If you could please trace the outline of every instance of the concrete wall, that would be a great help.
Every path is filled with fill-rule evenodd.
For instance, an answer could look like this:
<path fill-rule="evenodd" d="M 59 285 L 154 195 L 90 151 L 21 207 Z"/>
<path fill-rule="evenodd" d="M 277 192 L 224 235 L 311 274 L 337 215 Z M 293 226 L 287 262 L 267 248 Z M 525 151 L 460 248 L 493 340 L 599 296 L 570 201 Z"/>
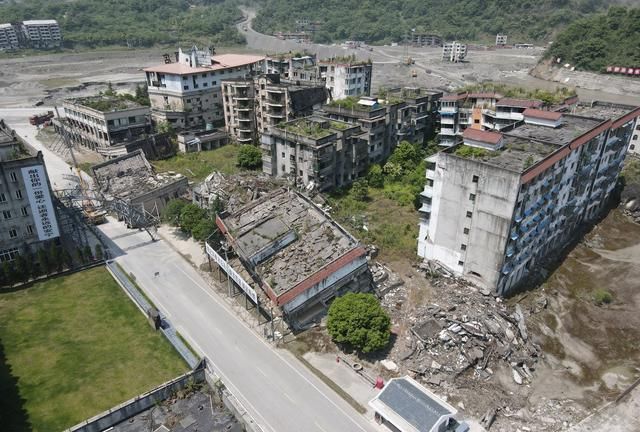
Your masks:
<path fill-rule="evenodd" d="M 423 253 L 426 259 L 435 260 L 445 265 L 458 275 L 471 278 L 481 286 L 494 287 L 497 283 L 514 207 L 520 184 L 519 174 L 441 152 L 437 158 L 433 191 L 431 218 L 429 224 L 420 231 L 425 238 L 420 238 Z M 475 174 L 479 179 L 477 183 L 472 182 Z M 475 200 L 470 199 L 471 194 L 475 194 Z M 467 217 L 467 212 L 471 212 L 471 217 Z"/>

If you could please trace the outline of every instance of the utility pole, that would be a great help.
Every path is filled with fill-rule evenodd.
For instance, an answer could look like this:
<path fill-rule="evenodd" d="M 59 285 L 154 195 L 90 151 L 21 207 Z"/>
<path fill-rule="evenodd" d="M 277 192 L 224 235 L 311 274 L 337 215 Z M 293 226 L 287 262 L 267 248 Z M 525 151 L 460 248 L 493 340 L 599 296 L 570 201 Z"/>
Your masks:
<path fill-rule="evenodd" d="M 230 266 L 228 262 L 228 246 L 227 242 L 223 242 L 222 245 L 223 248 L 225 253 L 225 261 L 228 267 Z M 228 269 L 227 268 L 226 275 L 227 273 L 227 277 L 228 293 L 229 297 L 232 297 L 231 288 L 232 290 L 231 285 L 229 273 Z"/>

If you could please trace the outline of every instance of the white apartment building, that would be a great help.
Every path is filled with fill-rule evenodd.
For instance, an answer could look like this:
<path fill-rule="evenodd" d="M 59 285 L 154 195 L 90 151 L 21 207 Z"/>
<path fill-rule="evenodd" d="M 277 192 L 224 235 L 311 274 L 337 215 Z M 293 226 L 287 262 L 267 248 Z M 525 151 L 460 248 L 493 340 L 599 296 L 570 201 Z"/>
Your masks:
<path fill-rule="evenodd" d="M 46 242 L 50 241 L 57 242 L 60 236 L 60 231 L 55 209 L 53 205 L 51 188 L 42 153 L 38 152 L 36 156 L 0 162 L 0 263 L 11 262 L 19 255 L 26 252 L 34 253 Z"/>
<path fill-rule="evenodd" d="M 49 48 L 62 46 L 62 37 L 60 28 L 56 20 L 29 20 L 22 22 L 22 31 L 30 47 L 35 48 Z"/>
<path fill-rule="evenodd" d="M 456 63 L 463 61 L 466 56 L 467 52 L 467 45 L 454 41 L 449 43 L 445 43 L 443 46 L 442 57 L 443 61 L 447 61 Z"/>
<path fill-rule="evenodd" d="M 496 40 L 495 45 L 498 46 L 503 46 L 507 45 L 507 39 L 508 39 L 507 35 L 503 34 L 497 34 L 496 36 Z"/>
<path fill-rule="evenodd" d="M 329 90 L 329 98 L 335 100 L 342 99 L 349 96 L 369 96 L 371 91 L 372 69 L 372 63 L 363 61 L 357 61 L 350 59 L 343 59 L 336 58 L 332 59 L 322 60 L 318 62 L 318 74 L 320 79 L 324 80 L 326 88 Z"/>
<path fill-rule="evenodd" d="M 542 264 L 564 248 L 583 226 L 593 223 L 603 211 L 614 189 L 640 112 L 640 108 L 629 110 L 608 106 L 583 106 L 575 109 L 573 114 L 543 111 L 530 107 L 522 113 L 523 120 L 497 132 L 468 128 L 463 132 L 463 143 L 448 148 L 429 158 L 426 174 L 427 183 L 421 195 L 418 255 L 446 267 L 456 275 L 503 295 L 511 292 Z"/>
<path fill-rule="evenodd" d="M 19 43 L 18 36 L 16 30 L 12 24 L 8 23 L 0 24 L 0 50 L 13 50 L 19 48 Z"/>
<path fill-rule="evenodd" d="M 152 117 L 155 122 L 168 122 L 178 129 L 201 127 L 210 124 L 222 125 L 224 120 L 221 87 L 222 80 L 244 78 L 264 71 L 264 56 L 232 54 L 211 55 L 210 50 L 199 50 L 194 46 L 190 51 L 179 50 L 175 62 L 147 68 L 145 70 L 152 113 Z"/>

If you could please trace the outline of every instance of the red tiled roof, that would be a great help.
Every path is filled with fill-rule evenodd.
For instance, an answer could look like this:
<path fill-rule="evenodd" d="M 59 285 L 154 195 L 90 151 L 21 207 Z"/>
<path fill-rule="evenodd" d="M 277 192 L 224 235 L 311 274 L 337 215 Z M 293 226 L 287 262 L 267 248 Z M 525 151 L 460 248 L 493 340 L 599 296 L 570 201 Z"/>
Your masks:
<path fill-rule="evenodd" d="M 446 95 L 439 99 L 442 101 L 455 101 L 463 99 L 466 99 L 467 95 L 467 93 L 463 93 L 459 94 L 452 94 Z"/>
<path fill-rule="evenodd" d="M 526 117 L 532 117 L 540 119 L 557 121 L 562 117 L 562 113 L 558 112 L 546 111 L 532 108 L 528 108 L 522 113 Z"/>
<path fill-rule="evenodd" d="M 542 101 L 537 100 L 508 98 L 504 98 L 499 100 L 496 104 L 496 106 L 504 106 L 524 108 L 537 108 L 542 106 Z"/>
<path fill-rule="evenodd" d="M 211 57 L 213 65 L 201 65 L 197 67 L 191 67 L 185 64 L 179 63 L 164 64 L 145 68 L 144 71 L 180 75 L 185 75 L 220 70 L 252 64 L 264 60 L 265 56 L 235 54 L 223 54 L 219 55 L 215 55 Z"/>
<path fill-rule="evenodd" d="M 502 138 L 502 134 L 497 132 L 486 131 L 470 128 L 466 128 L 463 134 L 463 138 L 486 143 L 493 144 L 498 144 Z"/>
<path fill-rule="evenodd" d="M 469 93 L 468 96 L 470 98 L 481 99 L 499 99 L 503 97 L 503 96 L 497 93 L 493 92 L 482 92 L 478 93 Z"/>

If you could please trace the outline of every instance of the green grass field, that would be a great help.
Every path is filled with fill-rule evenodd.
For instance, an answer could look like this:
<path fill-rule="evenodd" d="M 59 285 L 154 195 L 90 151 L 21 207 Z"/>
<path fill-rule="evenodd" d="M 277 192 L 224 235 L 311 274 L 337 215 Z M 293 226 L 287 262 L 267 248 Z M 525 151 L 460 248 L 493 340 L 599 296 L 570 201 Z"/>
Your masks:
<path fill-rule="evenodd" d="M 191 180 L 200 181 L 210 174 L 214 171 L 219 171 L 225 174 L 233 174 L 241 171 L 236 165 L 236 161 L 240 146 L 232 144 L 230 144 L 214 150 L 184 154 L 179 154 L 171 158 L 164 160 L 151 162 L 157 172 L 174 171 L 183 174 Z"/>
<path fill-rule="evenodd" d="M 153 331 L 140 312 L 103 267 L 99 267 L 64 277 L 54 278 L 18 292 L 0 294 L 0 425 L 2 430 L 19 432 L 31 430 L 41 432 L 60 431 L 185 372 L 189 368 L 160 333 Z"/>

